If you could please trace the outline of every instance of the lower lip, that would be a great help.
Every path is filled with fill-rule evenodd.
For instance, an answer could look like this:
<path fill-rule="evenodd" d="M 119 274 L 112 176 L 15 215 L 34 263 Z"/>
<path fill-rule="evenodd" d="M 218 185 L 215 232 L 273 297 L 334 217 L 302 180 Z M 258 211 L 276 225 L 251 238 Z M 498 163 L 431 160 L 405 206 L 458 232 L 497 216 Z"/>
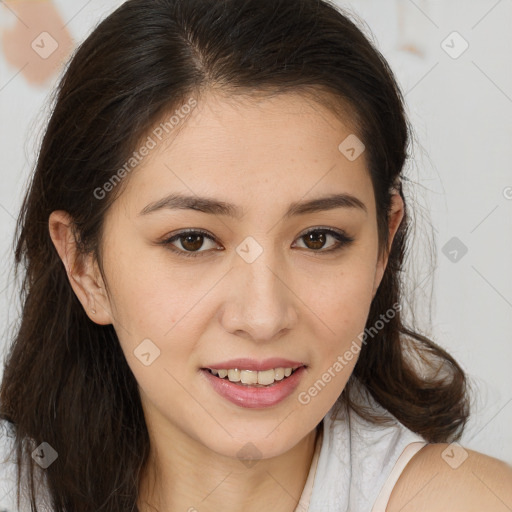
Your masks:
<path fill-rule="evenodd" d="M 231 402 L 241 407 L 248 408 L 264 408 L 276 405 L 291 395 L 298 385 L 306 368 L 302 366 L 289 376 L 269 387 L 253 387 L 245 386 L 233 383 L 226 379 L 221 379 L 215 376 L 205 369 L 201 370 L 209 382 L 217 393 Z"/>

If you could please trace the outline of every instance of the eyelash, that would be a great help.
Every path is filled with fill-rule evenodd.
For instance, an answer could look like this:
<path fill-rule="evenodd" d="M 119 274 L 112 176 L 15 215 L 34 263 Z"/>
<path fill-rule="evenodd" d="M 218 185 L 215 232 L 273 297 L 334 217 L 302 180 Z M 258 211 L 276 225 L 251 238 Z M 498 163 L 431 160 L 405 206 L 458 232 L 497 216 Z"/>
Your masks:
<path fill-rule="evenodd" d="M 172 248 L 172 242 L 188 235 L 201 235 L 213 241 L 215 241 L 211 235 L 205 231 L 198 229 L 188 229 L 180 232 L 160 242 L 159 245 L 164 245 L 172 252 L 184 257 L 197 257 L 208 251 L 184 251 L 180 249 Z M 328 253 L 335 253 L 348 246 L 355 240 L 354 238 L 349 236 L 344 232 L 335 230 L 328 228 L 314 228 L 304 233 L 298 237 L 298 239 L 303 238 L 312 233 L 319 232 L 328 234 L 334 237 L 338 242 L 335 247 L 327 250 L 315 250 L 311 249 L 310 251 L 323 254 Z"/>

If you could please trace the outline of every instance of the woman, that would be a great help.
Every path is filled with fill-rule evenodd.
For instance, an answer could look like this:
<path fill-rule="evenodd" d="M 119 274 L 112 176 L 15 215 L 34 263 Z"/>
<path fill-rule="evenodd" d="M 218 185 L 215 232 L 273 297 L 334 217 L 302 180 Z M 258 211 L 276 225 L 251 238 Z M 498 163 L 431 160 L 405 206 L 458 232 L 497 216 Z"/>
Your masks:
<path fill-rule="evenodd" d="M 304 511 L 493 510 L 512 505 L 512 469 L 500 461 L 450 443 L 460 438 L 469 413 L 465 374 L 448 353 L 401 321 L 401 273 L 407 244 L 408 216 L 401 182 L 409 135 L 401 93 L 385 60 L 347 16 L 327 2 L 316 0 L 128 0 L 96 28 L 74 55 L 61 81 L 32 182 L 20 214 L 15 262 L 26 264 L 23 319 L 7 358 L 0 394 L 2 418 L 11 425 L 17 461 L 44 482 L 44 490 L 22 475 L 34 509 L 39 502 L 56 511 Z"/>

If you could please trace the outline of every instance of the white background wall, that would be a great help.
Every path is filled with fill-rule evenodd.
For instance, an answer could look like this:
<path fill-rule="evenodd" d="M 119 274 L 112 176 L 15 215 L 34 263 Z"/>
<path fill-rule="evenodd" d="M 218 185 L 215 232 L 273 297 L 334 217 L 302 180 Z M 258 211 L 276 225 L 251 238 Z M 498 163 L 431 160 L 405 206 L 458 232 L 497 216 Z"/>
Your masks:
<path fill-rule="evenodd" d="M 420 328 L 453 354 L 471 377 L 476 391 L 473 414 L 461 444 L 512 463 L 512 335 L 512 139 L 512 75 L 510 55 L 512 48 L 512 1 L 481 0 L 465 3 L 452 0 L 356 0 L 339 4 L 359 14 L 374 34 L 376 43 L 395 71 L 404 92 L 416 134 L 415 159 L 406 172 L 413 183 L 405 188 L 416 210 L 417 231 L 414 241 L 408 286 L 414 292 Z M 0 177 L 0 322 L 2 334 L 0 348 L 10 336 L 19 311 L 12 279 L 12 243 L 15 221 L 47 114 L 44 106 L 58 77 L 55 72 L 45 81 L 30 75 L 39 56 L 21 57 L 14 66 L 5 55 L 9 39 L 2 39 L 0 45 L 0 88 Z M 83 39 L 97 22 L 123 2 L 110 0 L 54 0 L 55 5 L 75 44 Z M 4 35 L 16 25 L 23 23 L 8 7 L 15 2 L 0 2 L 0 29 Z M 437 259 L 431 269 L 425 257 L 431 249 Z M 46 28 L 27 23 L 26 29 L 38 34 Z M 466 255 L 461 252 L 462 243 L 467 249 Z M 429 319 L 428 308 L 431 304 L 433 309 Z M 435 239 L 431 240 L 432 222 Z"/>

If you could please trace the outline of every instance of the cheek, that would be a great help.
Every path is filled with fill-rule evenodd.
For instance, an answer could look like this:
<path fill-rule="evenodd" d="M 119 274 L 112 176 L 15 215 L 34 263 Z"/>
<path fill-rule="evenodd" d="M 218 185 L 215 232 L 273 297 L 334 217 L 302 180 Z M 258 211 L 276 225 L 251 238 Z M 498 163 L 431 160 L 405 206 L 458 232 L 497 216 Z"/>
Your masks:
<path fill-rule="evenodd" d="M 186 312 L 192 309 L 194 298 L 185 285 L 179 273 L 170 271 L 170 267 L 151 261 L 151 251 L 137 250 L 118 246 L 114 256 L 105 261 L 105 268 L 112 294 L 111 303 L 113 322 L 122 350 L 134 376 L 147 395 L 154 397 L 160 394 L 163 389 L 172 389 L 174 382 L 168 371 L 174 375 L 176 370 L 173 366 L 180 368 L 179 362 L 186 361 L 193 347 L 187 344 L 189 340 L 198 339 L 198 333 L 194 332 L 187 320 Z M 187 337 L 182 336 L 188 330 Z"/>
<path fill-rule="evenodd" d="M 312 366 L 315 370 L 312 378 L 330 382 L 323 396 L 327 402 L 336 399 L 343 389 L 357 361 L 361 344 L 361 336 L 364 331 L 371 305 L 375 270 L 375 265 L 372 254 L 365 258 L 360 252 L 347 260 L 335 270 L 331 269 L 329 277 L 308 285 L 307 303 L 314 313 L 316 320 L 311 324 L 316 327 L 313 336 L 316 341 L 312 356 Z M 324 372 L 331 372 L 323 378 Z"/>
<path fill-rule="evenodd" d="M 113 297 L 112 301 L 114 321 L 123 333 L 123 337 L 132 336 L 135 343 L 141 336 L 164 339 L 176 322 L 187 314 L 197 300 L 194 291 L 197 282 L 193 272 L 174 262 L 164 249 L 152 247 L 137 239 L 132 234 L 133 243 L 125 244 L 119 240 L 112 242 L 109 258 L 105 263 L 105 267 Z"/>
<path fill-rule="evenodd" d="M 307 302 L 313 311 L 317 312 L 320 318 L 324 320 L 331 332 L 341 334 L 356 327 L 363 327 L 366 321 L 372 299 L 376 267 L 373 257 L 366 257 L 360 252 L 354 252 L 351 256 L 342 261 L 339 265 L 327 269 L 322 273 L 308 278 L 304 285 L 307 290 Z"/>

